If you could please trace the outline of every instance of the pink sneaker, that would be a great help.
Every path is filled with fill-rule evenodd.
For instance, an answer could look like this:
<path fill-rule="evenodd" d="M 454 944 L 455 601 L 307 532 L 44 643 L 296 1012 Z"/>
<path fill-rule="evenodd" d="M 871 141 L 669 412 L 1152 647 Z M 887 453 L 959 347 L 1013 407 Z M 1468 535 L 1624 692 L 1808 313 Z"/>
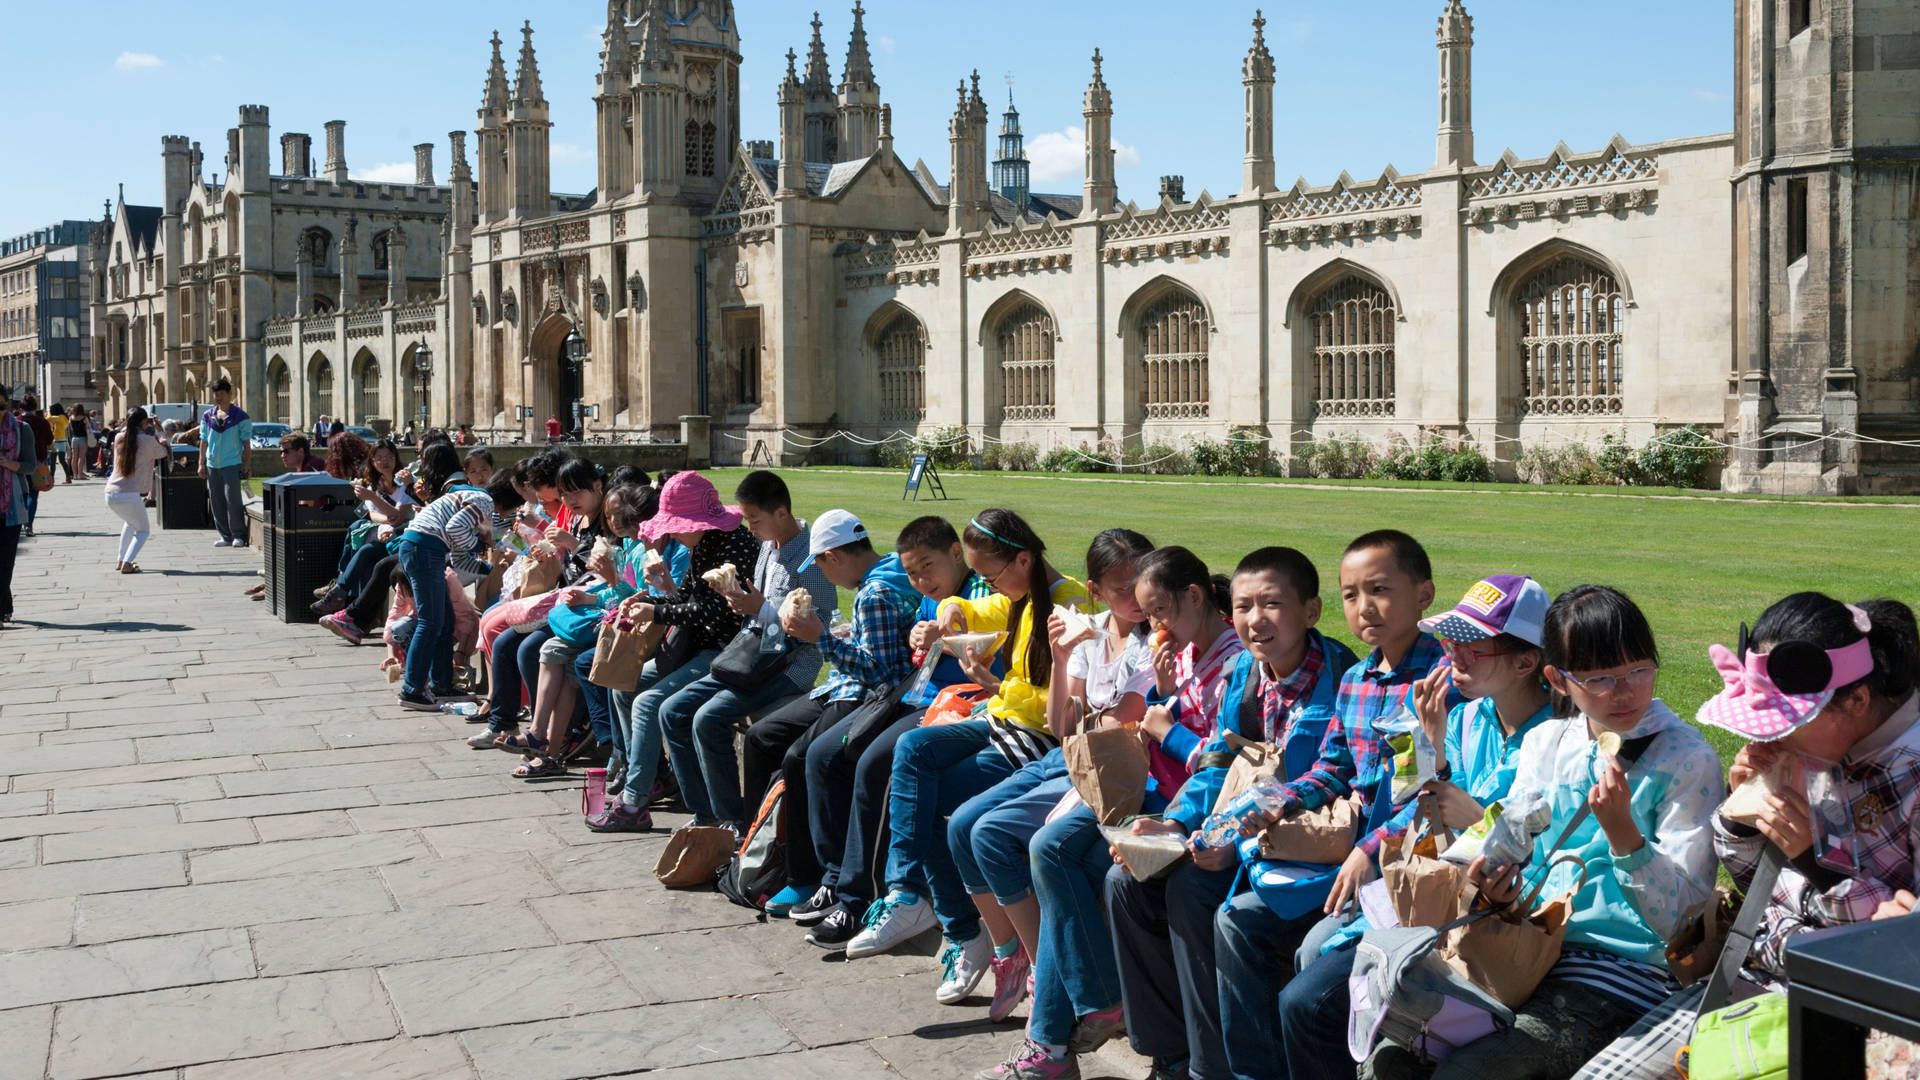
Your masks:
<path fill-rule="evenodd" d="M 1043 1047 L 1029 1039 L 1023 1039 L 1021 1046 L 1005 1061 L 994 1067 L 977 1073 L 974 1080 L 1079 1080 L 1081 1074 L 1074 1055 L 1069 1053 L 1059 1058 L 1049 1058 Z"/>
<path fill-rule="evenodd" d="M 996 1023 L 1006 1019 L 1020 1003 L 1030 997 L 1032 989 L 1030 960 L 1023 948 L 1010 957 L 994 959 L 991 963 L 995 984 L 994 994 L 989 1008 L 989 1020 Z"/>
<path fill-rule="evenodd" d="M 356 646 L 360 645 L 365 635 L 363 631 L 343 612 L 337 612 L 323 617 L 318 621 L 321 627 L 333 633 L 347 643 Z"/>

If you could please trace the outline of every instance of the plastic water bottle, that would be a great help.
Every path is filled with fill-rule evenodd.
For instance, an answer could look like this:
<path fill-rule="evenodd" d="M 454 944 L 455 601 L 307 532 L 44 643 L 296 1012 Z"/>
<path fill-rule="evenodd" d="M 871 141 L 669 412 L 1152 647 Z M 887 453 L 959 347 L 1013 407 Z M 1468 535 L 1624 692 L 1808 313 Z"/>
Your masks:
<path fill-rule="evenodd" d="M 479 715 L 484 711 L 485 707 L 482 703 L 469 701 L 462 702 L 450 702 L 441 704 L 440 711 L 445 714 L 457 716 L 465 718 Z"/>
<path fill-rule="evenodd" d="M 1193 842 L 1197 849 L 1211 849 L 1231 846 L 1240 840 L 1242 823 L 1254 812 L 1277 815 L 1283 807 L 1285 792 L 1284 785 L 1274 777 L 1263 777 L 1207 818 Z"/>

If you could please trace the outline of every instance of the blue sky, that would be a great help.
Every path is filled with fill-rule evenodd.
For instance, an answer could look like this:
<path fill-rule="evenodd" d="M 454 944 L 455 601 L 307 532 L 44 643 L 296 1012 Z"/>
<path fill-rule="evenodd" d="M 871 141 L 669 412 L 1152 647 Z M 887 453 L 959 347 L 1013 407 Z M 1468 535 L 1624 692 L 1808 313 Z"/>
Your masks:
<path fill-rule="evenodd" d="M 552 104 L 555 189 L 583 193 L 594 184 L 592 92 L 604 0 L 480 0 L 425 4 L 340 0 L 325 5 L 81 3 L 13 6 L 10 38 L 36 47 L 9 50 L 10 82 L 24 104 L 9 117 L 13 167 L 0 171 L 0 236 L 66 217 L 92 217 L 123 182 L 130 202 L 158 202 L 160 136 L 181 133 L 203 142 L 209 173 L 222 168 L 225 135 L 241 102 L 270 105 L 275 139 L 286 130 L 311 132 L 318 160 L 326 120 L 347 119 L 348 162 L 356 176 L 411 180 L 413 143 L 433 140 L 443 182 L 448 130 L 473 127 L 494 28 L 517 49 L 521 20 L 532 17 L 544 86 Z M 1160 174 L 1183 173 L 1189 196 L 1237 190 L 1241 147 L 1240 61 L 1249 43 L 1254 4 L 1169 4 L 1162 0 L 1060 0 L 1048 5 L 992 0 L 955 5 L 913 0 L 867 0 L 867 26 L 883 96 L 894 108 L 897 152 L 948 175 L 946 124 L 958 79 L 977 66 L 997 119 L 1012 75 L 1039 190 L 1079 191 L 1081 99 L 1098 45 L 1114 97 L 1122 198 L 1154 201 Z M 1732 127 L 1733 3 L 1722 0 L 1616 0 L 1600 8 L 1554 0 L 1467 0 L 1476 22 L 1475 115 L 1477 159 L 1490 162 L 1507 146 L 1523 157 L 1542 157 L 1560 140 L 1577 151 L 1594 149 L 1617 131 L 1636 143 L 1727 131 Z M 1267 36 L 1278 67 L 1276 153 L 1281 183 L 1374 177 L 1389 162 L 1406 174 L 1432 164 L 1436 110 L 1434 28 L 1443 0 L 1380 0 L 1364 4 L 1269 3 Z M 742 36 L 745 138 L 776 137 L 774 93 L 789 46 L 805 55 L 811 4 L 783 0 L 736 0 Z M 821 10 L 837 80 L 847 45 L 851 0 Z"/>

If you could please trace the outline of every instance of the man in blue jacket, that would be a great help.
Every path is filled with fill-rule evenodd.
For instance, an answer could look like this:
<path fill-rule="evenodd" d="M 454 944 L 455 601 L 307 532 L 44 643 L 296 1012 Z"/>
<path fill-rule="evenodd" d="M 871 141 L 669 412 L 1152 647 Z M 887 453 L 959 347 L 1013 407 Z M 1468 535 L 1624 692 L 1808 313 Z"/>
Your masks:
<path fill-rule="evenodd" d="M 1332 713 L 1341 675 L 1356 663 L 1352 650 L 1313 629 L 1321 613 L 1318 570 L 1305 555 L 1291 548 L 1269 547 L 1254 552 L 1241 561 L 1232 580 L 1233 624 L 1247 650 L 1236 661 L 1221 714 L 1220 732 L 1205 746 L 1197 769 L 1158 822 L 1136 821 L 1134 832 L 1194 835 L 1212 811 L 1235 753 L 1224 732 L 1233 726 L 1245 741 L 1270 743 L 1282 749 L 1283 778 L 1290 781 L 1311 769 Z M 1155 1078 L 1191 1074 L 1210 1077 L 1226 1075 L 1213 946 L 1215 913 L 1233 890 L 1239 854 L 1232 846 L 1195 852 L 1193 861 L 1161 879 L 1142 883 L 1118 865 L 1108 875 L 1105 897 L 1121 975 L 1129 1041 L 1136 1051 L 1152 1059 Z"/>
<path fill-rule="evenodd" d="M 199 475 L 207 481 L 212 514 L 220 539 L 214 543 L 216 547 L 243 547 L 248 545 L 249 530 L 245 512 L 244 485 L 249 475 L 248 455 L 253 426 L 250 417 L 234 403 L 232 383 L 223 378 L 212 382 L 210 389 L 215 403 L 201 415 Z"/>

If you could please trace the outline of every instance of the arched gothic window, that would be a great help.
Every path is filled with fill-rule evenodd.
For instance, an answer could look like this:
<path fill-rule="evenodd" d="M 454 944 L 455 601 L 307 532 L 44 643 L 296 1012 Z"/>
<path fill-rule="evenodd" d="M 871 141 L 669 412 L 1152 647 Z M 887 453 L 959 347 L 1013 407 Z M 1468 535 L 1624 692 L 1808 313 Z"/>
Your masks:
<path fill-rule="evenodd" d="M 375 235 L 372 241 L 372 247 L 375 270 L 386 271 L 389 267 L 391 231 L 383 231 Z"/>
<path fill-rule="evenodd" d="M 1314 411 L 1319 417 L 1390 417 L 1395 414 L 1395 363 L 1394 344 L 1396 313 L 1390 295 L 1375 283 L 1351 274 L 1320 294 L 1309 308 L 1311 388 Z"/>
<path fill-rule="evenodd" d="M 307 412 L 309 421 L 333 410 L 333 376 L 330 362 L 317 352 L 309 363 Z"/>
<path fill-rule="evenodd" d="M 381 375 L 378 362 L 371 354 L 365 354 L 361 359 L 356 377 L 359 394 L 356 404 L 358 408 L 358 420 L 363 424 L 381 414 L 380 393 L 380 381 Z"/>
<path fill-rule="evenodd" d="M 1000 366 L 1001 420 L 1006 421 L 1051 420 L 1055 413 L 1055 339 L 1053 319 L 1035 302 L 1025 300 L 1000 319 L 996 333 Z"/>
<path fill-rule="evenodd" d="M 1619 414 L 1622 410 L 1621 325 L 1625 306 L 1620 286 L 1611 274 L 1585 261 L 1570 257 L 1554 262 L 1522 282 L 1517 293 L 1516 327 L 1519 335 L 1521 407 L 1523 414 L 1558 415 Z"/>
<path fill-rule="evenodd" d="M 1144 310 L 1133 328 L 1140 348 L 1139 395 L 1146 419 L 1200 419 L 1210 415 L 1209 359 L 1211 332 L 1207 311 L 1195 295 L 1176 288 Z"/>
<path fill-rule="evenodd" d="M 916 422 L 925 418 L 925 379 L 926 345 L 924 331 L 918 319 L 903 311 L 897 311 L 874 338 L 880 403 L 879 418 L 888 421 Z"/>
<path fill-rule="evenodd" d="M 306 231 L 301 238 L 301 253 L 316 269 L 325 267 L 332 237 L 325 229 L 313 228 Z"/>
<path fill-rule="evenodd" d="M 277 355 L 269 363 L 267 374 L 269 393 L 269 416 L 274 422 L 291 423 L 290 398 L 290 373 L 285 362 Z"/>

